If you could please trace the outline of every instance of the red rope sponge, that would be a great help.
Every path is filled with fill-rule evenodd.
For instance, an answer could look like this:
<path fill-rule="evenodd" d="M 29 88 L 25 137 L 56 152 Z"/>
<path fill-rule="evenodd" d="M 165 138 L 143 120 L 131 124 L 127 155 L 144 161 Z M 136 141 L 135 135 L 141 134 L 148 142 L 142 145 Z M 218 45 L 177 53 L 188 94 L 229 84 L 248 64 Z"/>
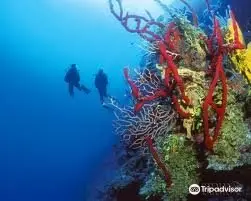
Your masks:
<path fill-rule="evenodd" d="M 146 138 L 145 136 L 145 139 L 148 145 L 150 151 L 153 157 L 159 168 L 160 168 L 164 175 L 165 181 L 166 183 L 168 188 L 171 187 L 172 184 L 171 177 L 170 173 L 163 162 L 161 160 L 156 150 L 153 145 L 153 143 L 151 137 L 147 136 Z"/>

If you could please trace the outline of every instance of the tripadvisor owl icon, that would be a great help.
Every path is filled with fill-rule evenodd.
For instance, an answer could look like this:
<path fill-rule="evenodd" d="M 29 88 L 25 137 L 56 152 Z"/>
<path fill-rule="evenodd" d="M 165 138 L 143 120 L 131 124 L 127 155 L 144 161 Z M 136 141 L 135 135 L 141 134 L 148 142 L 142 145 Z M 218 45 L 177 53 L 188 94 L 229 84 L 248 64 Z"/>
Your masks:
<path fill-rule="evenodd" d="M 189 189 L 189 193 L 193 195 L 196 195 L 200 193 L 200 186 L 196 184 L 191 184 L 193 185 L 190 185 Z"/>

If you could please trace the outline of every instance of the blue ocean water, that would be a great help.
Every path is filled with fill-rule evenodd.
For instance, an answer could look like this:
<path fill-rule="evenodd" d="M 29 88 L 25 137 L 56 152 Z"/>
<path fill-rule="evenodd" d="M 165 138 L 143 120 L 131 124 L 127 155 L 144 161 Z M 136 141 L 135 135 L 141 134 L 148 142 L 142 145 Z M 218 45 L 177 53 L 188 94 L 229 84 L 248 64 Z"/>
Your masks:
<path fill-rule="evenodd" d="M 112 129 L 111 123 L 113 116 L 101 107 L 97 91 L 94 86 L 94 75 L 101 66 L 108 75 L 110 84 L 109 93 L 123 96 L 124 90 L 124 83 L 122 69 L 123 65 L 136 65 L 138 54 L 129 42 L 134 41 L 136 37 L 125 32 L 110 14 L 108 5 L 103 7 L 79 1 L 23 0 L 25 1 L 10 0 L 1 2 L 1 29 L 0 52 L 1 74 L 0 123 L 1 143 L 0 150 L 2 164 L 0 174 L 0 201 L 46 201 L 83 200 L 85 187 L 95 174 L 96 170 L 100 172 L 99 163 L 110 151 L 111 145 L 115 139 Z M 91 88 L 92 92 L 88 95 L 76 91 L 74 99 L 69 96 L 64 78 L 65 70 L 72 63 L 78 63 L 82 83 Z"/>
<path fill-rule="evenodd" d="M 108 5 L 104 4 L 100 7 L 96 1 L 64 0 L 1 0 L 0 5 L 0 21 L 1 25 L 0 38 L 0 84 L 1 88 L 0 101 L 0 161 L 2 161 L 0 168 L 0 201 L 77 201 L 84 200 L 87 193 L 85 189 L 102 171 L 101 163 L 111 152 L 112 146 L 116 139 L 112 131 L 112 115 L 101 107 L 97 91 L 94 86 L 94 75 L 101 66 L 108 75 L 109 79 L 109 93 L 122 100 L 125 90 L 125 86 L 122 72 L 122 68 L 127 65 L 138 66 L 141 54 L 139 48 L 135 48 L 135 42 L 139 40 L 137 36 L 126 32 L 110 13 Z M 63 80 L 66 68 L 72 63 L 76 63 L 79 67 L 82 82 L 93 91 L 88 95 L 77 91 L 72 99 L 68 94 L 66 85 Z"/>

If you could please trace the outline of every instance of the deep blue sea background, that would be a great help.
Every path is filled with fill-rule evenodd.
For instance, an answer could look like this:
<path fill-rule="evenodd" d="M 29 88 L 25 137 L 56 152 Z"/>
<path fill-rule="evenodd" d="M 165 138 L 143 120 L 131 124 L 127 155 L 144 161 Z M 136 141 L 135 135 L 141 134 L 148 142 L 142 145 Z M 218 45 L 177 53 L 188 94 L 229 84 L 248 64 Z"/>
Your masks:
<path fill-rule="evenodd" d="M 124 83 L 122 71 L 122 67 L 129 64 L 136 65 L 138 60 L 138 54 L 130 43 L 135 40 L 136 36 L 126 33 L 109 12 L 108 4 L 99 5 L 84 1 L 28 0 L 9 0 L 1 2 L 1 42 L 0 62 L 1 66 L 0 80 L 1 88 L 0 120 L 1 135 L 0 148 L 3 159 L 0 168 L 1 191 L 0 201 L 75 201 L 84 200 L 85 193 L 84 188 L 100 169 L 99 165 L 101 161 L 111 150 L 111 144 L 115 141 L 111 123 L 113 116 L 101 107 L 98 95 L 93 85 L 94 75 L 101 66 L 109 76 L 110 85 L 109 89 L 110 93 L 123 96 L 124 90 Z M 68 95 L 67 86 L 64 82 L 65 69 L 72 63 L 77 63 L 80 70 L 81 82 L 92 89 L 92 93 L 88 95 L 77 91 L 73 99 Z"/>
<path fill-rule="evenodd" d="M 141 54 L 140 49 L 135 47 L 138 36 L 126 32 L 110 13 L 107 2 L 84 0 L 1 0 L 0 5 L 0 21 L 1 25 L 0 34 L 0 88 L 0 162 L 0 201 L 84 201 L 87 193 L 86 187 L 102 173 L 102 163 L 110 154 L 116 139 L 112 131 L 112 114 L 102 108 L 100 104 L 98 94 L 93 84 L 94 75 L 101 66 L 109 76 L 109 93 L 120 99 L 124 98 L 125 85 L 122 72 L 122 68 L 127 65 L 138 66 Z M 74 98 L 69 97 L 66 85 L 63 80 L 66 69 L 70 63 L 75 63 L 79 66 L 82 83 L 91 88 L 92 92 L 88 95 L 77 91 Z"/>

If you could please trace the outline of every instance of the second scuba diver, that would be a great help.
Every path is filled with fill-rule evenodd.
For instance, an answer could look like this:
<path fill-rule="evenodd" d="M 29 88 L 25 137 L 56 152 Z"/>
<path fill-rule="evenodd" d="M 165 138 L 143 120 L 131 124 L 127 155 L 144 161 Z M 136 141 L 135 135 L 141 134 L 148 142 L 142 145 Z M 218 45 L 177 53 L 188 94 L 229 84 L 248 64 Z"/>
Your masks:
<path fill-rule="evenodd" d="M 106 74 L 103 71 L 103 69 L 99 69 L 98 73 L 96 74 L 95 81 L 95 86 L 98 90 L 100 98 L 101 104 L 104 104 L 104 98 L 107 98 L 108 97 L 107 92 L 108 79 Z"/>
<path fill-rule="evenodd" d="M 65 82 L 68 83 L 68 89 L 70 96 L 74 97 L 74 87 L 78 89 L 79 91 L 83 91 L 87 94 L 90 93 L 90 90 L 83 85 L 82 85 L 78 82 L 80 82 L 80 76 L 78 71 L 77 66 L 76 64 L 71 64 L 71 66 L 68 71 L 67 71 L 65 76 L 64 79 Z"/>

